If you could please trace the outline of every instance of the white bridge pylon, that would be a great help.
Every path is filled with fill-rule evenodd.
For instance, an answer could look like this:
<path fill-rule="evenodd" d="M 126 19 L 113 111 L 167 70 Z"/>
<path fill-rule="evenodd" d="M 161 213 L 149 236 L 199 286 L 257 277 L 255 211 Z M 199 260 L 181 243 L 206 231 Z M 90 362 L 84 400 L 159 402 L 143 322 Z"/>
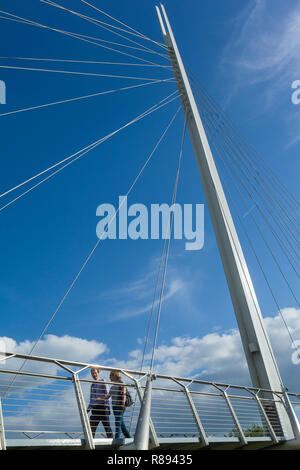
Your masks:
<path fill-rule="evenodd" d="M 156 9 L 165 43 L 168 49 L 169 56 L 186 120 L 203 187 L 226 277 L 242 341 L 253 386 L 260 388 L 274 390 L 285 390 L 263 321 L 263 319 L 251 278 L 219 176 L 187 75 L 164 6 L 156 7 Z M 278 416 L 285 433 L 287 439 L 300 438 L 299 421 L 294 419 L 291 405 L 287 403 L 288 409 L 280 405 L 276 405 Z M 286 412 L 289 408 L 291 413 Z"/>

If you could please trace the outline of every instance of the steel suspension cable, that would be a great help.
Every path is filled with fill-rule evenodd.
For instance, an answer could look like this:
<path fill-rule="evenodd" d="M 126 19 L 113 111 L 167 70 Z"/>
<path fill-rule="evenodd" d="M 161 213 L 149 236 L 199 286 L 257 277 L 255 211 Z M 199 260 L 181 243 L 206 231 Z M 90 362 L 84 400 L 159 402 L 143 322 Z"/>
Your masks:
<path fill-rule="evenodd" d="M 79 38 L 84 38 L 89 39 L 91 40 L 109 44 L 127 48 L 129 49 L 136 50 L 141 52 L 145 52 L 145 51 L 142 47 L 140 48 L 134 47 L 127 44 L 119 43 L 101 38 L 93 36 L 81 34 L 63 30 L 59 30 L 55 28 L 55 31 L 58 31 L 68 33 L 69 35 L 73 35 Z M 4 16 L 0 16 L 0 18 L 26 24 L 33 25 L 38 25 L 42 27 L 44 27 L 48 29 L 54 29 L 41 24 L 34 22 L 33 21 L 24 19 L 25 20 L 14 20 L 10 18 Z M 98 44 L 93 42 L 92 42 L 92 44 Z"/>
<path fill-rule="evenodd" d="M 239 157 L 246 162 L 246 165 L 249 169 L 256 183 L 261 187 L 262 191 L 272 202 L 274 201 L 278 209 L 281 214 L 281 218 L 279 218 L 279 223 L 283 223 L 285 225 L 285 229 L 289 232 L 298 246 L 300 245 L 291 230 L 290 225 L 293 227 L 298 236 L 300 235 L 300 231 L 293 220 L 293 214 L 289 214 L 289 209 L 284 208 L 282 205 L 282 198 L 278 198 L 278 191 L 275 190 L 274 182 L 270 182 L 266 181 L 253 162 L 239 142 L 238 138 L 232 133 L 228 125 L 227 126 L 226 118 L 223 118 L 222 123 L 219 119 L 219 128 L 223 127 L 224 131 L 223 131 L 226 136 L 229 143 L 228 145 L 232 145 L 236 146 L 239 151 Z M 213 112 L 218 116 L 218 112 L 215 107 L 212 106 Z M 288 226 L 284 221 L 286 218 Z M 211 106 L 209 102 L 207 106 Z M 236 154 L 237 153 L 235 148 L 234 150 Z M 257 187 L 256 189 L 257 193 L 258 191 Z"/>
<path fill-rule="evenodd" d="M 275 172 L 271 169 L 264 159 L 257 151 L 254 147 L 241 132 L 233 121 L 226 115 L 224 111 L 220 106 L 208 92 L 202 84 L 200 84 L 198 79 L 194 77 L 192 79 L 199 91 L 204 94 L 213 104 L 231 128 L 232 132 L 236 134 L 237 138 L 241 143 L 247 147 L 255 160 L 260 167 L 267 175 L 272 181 L 273 186 L 275 182 L 278 186 L 279 184 L 278 189 L 282 191 L 282 196 L 286 197 L 286 201 L 290 204 L 293 209 L 296 205 L 298 208 L 298 213 L 300 210 L 300 204 L 294 197 L 292 193 L 285 187 L 283 183 L 278 177 Z"/>
<path fill-rule="evenodd" d="M 232 233 L 230 225 L 227 219 L 227 216 L 223 206 L 223 203 L 217 195 L 220 208 L 223 214 L 224 221 L 227 226 L 227 229 L 231 239 L 231 241 L 235 247 L 236 251 L 239 261 L 241 270 L 243 271 L 246 282 L 250 296 L 252 299 L 253 305 L 257 315 L 258 320 L 262 326 L 262 330 L 265 338 L 268 349 L 273 360 L 274 366 L 276 369 L 278 374 L 278 378 L 280 378 L 281 384 L 284 390 L 284 385 L 283 385 L 278 367 L 270 344 L 267 336 L 266 335 L 263 323 L 263 319 L 261 314 L 259 310 L 259 307 L 255 293 L 249 284 L 247 267 L 244 264 L 240 257 L 239 252 L 237 249 L 235 238 Z"/>
<path fill-rule="evenodd" d="M 174 93 L 160 102 L 159 105 L 153 106 L 143 113 L 127 123 L 118 129 L 112 132 L 104 137 L 71 155 L 72 156 L 67 157 L 54 165 L 27 180 L 15 187 L 5 193 L 6 194 L 12 191 L 43 174 L 67 161 L 69 162 L 65 164 L 57 170 L 31 187 L 8 203 L 1 207 L 0 206 L 0 211 L 11 205 L 14 202 L 19 199 L 56 174 L 62 170 L 66 167 L 80 158 L 88 152 L 104 142 L 122 130 L 126 128 L 132 124 L 149 115 L 178 98 L 176 95 L 174 98 L 168 99 L 168 98 L 178 92 L 174 92 Z"/>
<path fill-rule="evenodd" d="M 22 17 L 17 16 L 5 11 L 0 10 L 0 12 L 10 16 L 11 17 L 0 17 L 3 19 L 12 21 L 38 27 L 45 29 L 51 30 L 65 35 L 97 46 L 129 57 L 134 58 L 147 63 L 161 67 L 160 65 L 148 60 L 113 48 L 85 39 L 85 36 L 80 34 L 67 31 L 47 26 Z"/>
<path fill-rule="evenodd" d="M 244 188 L 255 204 L 255 205 L 259 211 L 269 227 L 273 234 L 279 241 L 280 245 L 285 248 L 285 254 L 288 258 L 297 276 L 299 277 L 297 270 L 298 269 L 293 266 L 293 262 L 295 262 L 297 266 L 298 262 L 294 258 L 294 256 L 291 252 L 289 248 L 287 248 L 284 242 L 274 230 L 271 224 L 259 206 L 256 202 L 251 193 L 244 183 L 243 184 Z M 211 117 L 204 115 L 204 119 L 207 125 L 213 126 L 216 137 L 219 131 L 216 125 L 211 123 Z M 224 147 L 223 142 L 219 140 L 219 145 L 221 145 L 224 153 L 227 157 L 227 158 L 232 160 L 231 157 L 231 153 L 228 153 Z M 240 167 L 240 162 L 236 165 Z M 218 139 L 222 139 L 221 135 Z M 284 234 L 285 239 L 287 234 Z M 245 171 L 242 169 L 243 173 Z M 280 229 L 282 231 L 281 226 Z M 293 246 L 292 249 L 294 251 Z M 201 102 L 200 105 L 201 107 Z"/>
<path fill-rule="evenodd" d="M 165 285 L 168 260 L 170 247 L 171 235 L 173 223 L 174 215 L 174 211 L 172 211 L 170 223 L 169 228 L 169 236 L 167 240 L 166 250 L 162 278 L 162 283 L 160 293 L 155 332 L 153 344 L 151 361 L 150 368 L 150 374 L 152 374 L 154 363 L 155 352 L 157 343 L 159 326 L 160 322 L 162 302 L 163 300 L 163 294 Z M 175 204 L 176 200 L 178 185 L 182 156 L 183 151 L 183 147 L 186 131 L 186 120 L 185 120 L 182 134 L 180 151 L 179 155 L 178 164 L 173 194 L 172 199 L 171 208 Z"/>
<path fill-rule="evenodd" d="M 292 204 L 291 208 L 294 209 L 295 205 L 299 208 L 300 204 L 294 197 L 287 189 L 277 176 L 267 164 L 261 155 L 260 156 L 253 146 L 246 138 L 237 127 L 216 101 L 209 94 L 202 84 L 200 85 L 198 79 L 193 76 L 192 80 L 199 91 L 206 96 L 206 97 L 212 104 L 212 105 L 223 118 L 225 123 L 230 127 L 232 132 L 236 135 L 236 139 L 242 144 L 240 145 L 245 145 L 249 150 L 256 162 L 265 173 L 267 178 L 268 176 L 271 180 L 270 189 L 272 190 L 275 182 L 278 186 L 278 190 L 282 192 L 282 195 L 286 200 L 289 205 Z"/>
<path fill-rule="evenodd" d="M 140 368 L 140 372 L 142 372 L 144 365 L 147 347 L 148 345 L 150 333 L 150 329 L 152 321 L 157 293 L 159 282 L 160 275 L 163 261 L 164 254 L 166 246 L 167 239 L 165 239 L 162 248 L 160 258 L 160 262 L 158 271 L 156 277 L 155 285 L 151 309 L 147 325 L 144 344 Z M 138 394 L 136 390 L 135 394 L 133 406 L 132 408 L 130 421 L 129 432 L 131 431 L 133 416 L 135 409 L 136 402 Z"/>
<path fill-rule="evenodd" d="M 277 308 L 278 313 L 279 313 L 286 328 L 292 344 L 293 348 L 296 349 L 296 343 L 294 338 L 288 325 L 286 320 L 283 315 L 280 307 L 279 302 L 275 294 L 273 289 L 260 260 L 254 245 L 251 240 L 248 234 L 248 231 L 240 216 L 239 211 L 229 188 L 222 173 L 221 174 L 223 183 L 227 193 L 230 199 L 235 212 L 245 235 L 249 244 L 258 264 L 273 299 Z M 247 210 L 247 206 L 244 201 L 243 197 L 240 192 L 233 178 L 232 177 L 231 172 L 227 169 L 226 164 L 224 164 L 226 173 L 238 191 L 244 206 Z M 293 290 L 292 292 L 294 300 L 295 299 L 298 306 L 300 309 L 300 304 L 294 296 Z M 254 218 L 251 213 L 250 215 L 254 223 L 257 224 Z"/>
<path fill-rule="evenodd" d="M 228 143 L 226 140 L 226 135 L 221 136 L 223 148 L 227 155 L 236 165 L 238 169 L 246 179 L 246 185 L 248 182 L 253 189 L 255 194 L 258 195 L 261 200 L 263 205 L 262 209 L 252 194 L 251 197 L 256 206 L 261 213 L 263 213 L 263 207 L 265 207 L 271 218 L 278 227 L 282 237 L 287 241 L 284 243 L 281 237 L 280 239 L 288 252 L 291 259 L 292 259 L 296 266 L 299 266 L 300 254 L 296 250 L 297 246 L 300 247 L 300 245 L 294 234 L 291 232 L 290 228 L 286 223 L 284 219 L 284 213 L 280 217 L 272 213 L 272 209 L 266 201 L 264 197 L 260 194 L 255 185 L 251 181 L 243 166 L 239 160 L 232 159 L 232 155 L 237 152 L 232 145 L 228 145 Z M 274 230 L 272 225 L 264 214 L 264 218 L 268 221 L 268 225 Z M 217 129 L 215 125 L 214 126 L 216 132 L 220 131 L 220 129 Z M 251 191 L 248 191 L 249 196 Z M 207 119 L 210 120 L 209 116 Z"/>
<path fill-rule="evenodd" d="M 294 291 L 291 285 L 283 271 L 274 254 L 273 251 L 267 241 L 265 236 L 264 236 L 260 227 L 255 218 L 252 214 L 251 211 L 248 211 L 248 216 L 249 214 L 260 236 L 267 248 L 270 253 L 273 260 L 277 266 L 281 274 L 296 303 L 300 308 L 299 300 L 298 300 Z M 216 147 L 215 143 L 213 143 L 214 146 L 223 162 L 223 164 L 229 166 L 231 172 L 234 172 L 234 169 L 230 165 L 227 158 L 227 164 L 226 161 L 222 155 L 222 151 Z M 293 269 L 298 277 L 299 277 L 293 266 L 292 267 Z"/>
<path fill-rule="evenodd" d="M 106 228 L 101 235 L 84 261 L 80 269 L 72 281 L 66 292 L 60 301 L 57 307 L 53 313 L 38 337 L 31 348 L 28 355 L 30 356 L 42 338 L 53 321 L 55 317 L 65 301 L 70 292 L 73 288 L 82 272 L 85 268 L 90 260 L 95 251 L 103 239 L 108 229 L 111 224 L 115 219 L 117 215 L 124 203 L 126 199 L 129 195 L 135 186 L 137 182 L 152 158 L 160 144 L 164 138 L 179 112 L 181 108 L 179 106 L 177 110 L 170 121 L 164 131 L 159 138 L 151 153 L 147 158 L 134 179 L 126 194 L 126 196 L 119 205 L 118 208 L 108 223 Z M 27 361 L 26 358 L 18 371 L 21 371 Z M 14 382 L 16 375 L 11 383 L 6 392 L 7 393 L 10 387 Z"/>
<path fill-rule="evenodd" d="M 278 197 L 278 204 L 288 204 L 287 214 L 294 219 L 294 223 L 299 223 L 299 216 L 297 221 L 294 216 L 295 206 L 299 208 L 299 202 L 296 201 L 294 197 L 287 189 L 268 165 L 263 158 L 256 150 L 227 115 L 217 102 L 210 96 L 203 86 L 201 86 L 197 83 L 197 79 L 191 78 L 200 93 L 201 92 L 217 111 L 216 112 L 223 118 L 223 122 L 227 127 L 227 132 L 235 135 L 235 139 L 239 142 L 241 147 L 245 147 L 246 154 L 251 155 L 254 161 L 253 168 L 263 180 L 263 172 L 266 178 L 270 180 L 270 183 L 266 182 L 268 184 L 270 192 L 273 192 L 274 197 Z M 279 197 L 281 191 L 281 199 Z M 273 190 L 276 186 L 276 191 Z"/>
<path fill-rule="evenodd" d="M 293 225 L 298 236 L 300 233 L 286 211 L 282 208 L 281 203 L 272 197 L 273 186 L 268 187 L 269 191 L 267 192 L 265 188 L 265 181 L 258 173 L 257 176 L 251 167 L 252 163 L 248 158 L 247 154 L 240 147 L 230 132 L 228 134 L 228 129 L 225 125 L 224 118 L 223 121 L 217 120 L 216 124 L 218 131 L 223 133 L 225 143 L 237 157 L 237 162 L 242 171 L 258 195 L 265 205 L 268 211 L 277 223 L 279 225 L 284 225 L 284 231 L 280 228 L 285 238 L 286 236 L 286 230 L 293 239 L 292 245 L 288 240 L 293 252 L 294 250 L 293 244 L 296 243 L 300 248 L 300 244 L 299 242 L 291 230 L 289 225 L 286 224 L 285 220 L 287 217 L 287 223 Z M 261 192 L 265 194 L 266 197 L 270 199 L 271 205 L 274 200 L 281 215 L 281 218 L 272 214 L 272 208 L 265 202 L 265 198 L 261 193 Z M 218 117 L 218 113 L 215 108 L 205 101 L 201 95 L 200 97 L 201 101 L 205 103 L 204 105 L 208 113 L 212 118 L 214 114 Z M 245 166 L 254 178 L 255 182 L 253 184 L 250 180 L 249 177 L 245 172 L 240 162 L 242 160 L 246 162 Z M 296 252 L 296 256 L 300 258 L 300 257 Z M 259 187 L 261 187 L 261 191 L 260 193 Z M 260 181 L 262 178 L 262 184 Z"/>
<path fill-rule="evenodd" d="M 261 209 L 256 203 L 252 195 L 249 191 L 247 187 L 239 177 L 236 173 L 236 176 L 242 186 L 248 195 L 254 203 L 256 208 L 257 208 L 271 232 L 277 241 L 279 245 L 281 250 L 288 261 L 290 265 L 298 278 L 300 276 L 297 272 L 297 267 L 294 266 L 293 261 L 294 263 L 293 257 L 288 248 L 287 248 L 282 240 L 274 230 L 268 219 L 265 216 Z M 219 152 L 223 153 L 228 161 L 230 161 L 230 158 L 224 149 L 224 148 L 218 137 L 214 133 L 214 137 L 216 140 L 216 142 L 220 149 Z"/>
<path fill-rule="evenodd" d="M 129 34 L 133 34 L 137 36 L 150 41 L 154 43 L 165 50 L 168 48 L 163 44 L 152 39 L 143 34 L 117 19 L 110 15 L 84 0 L 79 0 L 83 3 L 87 5 L 101 13 L 106 16 L 112 19 L 118 23 L 124 26 L 133 32 L 126 30 L 121 29 Z M 110 25 L 110 26 L 115 28 L 118 29 L 116 26 Z"/>
<path fill-rule="evenodd" d="M 132 86 L 119 88 L 117 89 L 100 92 L 73 98 L 47 103 L 42 105 L 38 105 L 30 107 L 20 109 L 0 114 L 0 118 L 1 117 L 22 112 L 34 110 L 47 107 L 53 106 L 58 104 L 62 104 L 85 99 L 93 97 L 98 96 L 109 94 L 117 92 L 131 89 L 136 88 L 143 86 L 159 83 L 170 83 L 172 79 L 166 79 L 164 80 L 156 80 L 152 82 L 148 82 L 143 84 L 134 85 Z M 4 195 L 0 195 L 0 199 L 1 197 Z"/>
<path fill-rule="evenodd" d="M 61 5 L 58 4 L 48 0 L 40 0 L 41 2 L 46 4 L 52 6 L 56 7 L 71 13 L 95 25 L 112 33 L 113 34 L 117 35 L 120 37 L 143 48 L 145 52 L 149 52 L 155 54 L 156 54 L 164 58 L 168 57 L 164 54 L 159 53 L 123 35 L 112 30 L 106 26 L 103 25 L 101 21 L 98 20 L 87 16 L 66 8 Z M 139 49 L 137 50 L 141 50 L 143 49 Z"/>
<path fill-rule="evenodd" d="M 215 130 L 208 126 L 207 130 L 210 136 L 210 139 L 217 153 L 220 157 L 225 167 L 228 168 L 227 173 L 231 175 L 235 173 L 234 169 L 228 157 L 224 157 L 224 152 L 215 134 Z M 255 219 L 249 211 L 249 213 L 261 237 L 268 249 L 281 274 L 297 305 L 299 305 L 299 302 L 290 284 L 282 270 L 276 258 L 273 253 L 273 252 L 262 233 L 260 228 Z M 241 192 L 238 188 L 234 179 L 234 184 L 238 191 L 245 206 L 246 204 L 244 200 L 245 199 L 241 196 Z M 243 184 L 237 175 L 237 179 L 242 186 Z M 233 180 L 232 176 L 231 177 Z"/>
<path fill-rule="evenodd" d="M 86 72 L 70 71 L 65 70 L 45 69 L 34 68 L 30 67 L 10 66 L 4 65 L 0 65 L 1 70 L 2 69 L 8 69 L 21 70 L 36 71 L 45 72 L 58 73 L 75 75 L 92 76 L 96 77 L 115 78 L 139 80 L 147 81 L 160 80 L 158 79 L 157 79 L 142 77 L 125 76 L 117 75 L 103 74 Z"/>
<path fill-rule="evenodd" d="M 53 169 L 68 160 L 71 159 L 81 152 L 85 150 L 90 148 L 96 144 L 101 143 L 105 140 L 129 125 L 144 117 L 153 110 L 159 105 L 173 96 L 177 92 L 174 92 L 158 103 L 150 108 L 149 107 L 146 111 L 127 123 L 125 125 L 102 138 L 96 141 L 84 148 L 80 150 L 68 157 L 64 159 L 44 170 L 35 175 L 12 188 L 1 194 L 0 193 L 0 198 L 6 195 L 22 186 L 36 178 Z M 148 83 L 141 85 L 137 85 L 128 88 L 133 88 L 140 87 L 144 85 L 148 85 Z M 117 91 L 128 89 L 126 86 L 126 88 L 120 89 Z M 118 90 L 112 90 L 113 92 Z"/>
<path fill-rule="evenodd" d="M 158 65 L 154 64 L 134 63 L 118 62 L 114 62 L 90 60 L 65 59 L 44 58 L 20 57 L 8 57 L 2 56 L 0 59 L 10 60 L 12 59 L 16 60 L 37 61 L 60 62 L 71 63 L 90 64 L 111 65 L 131 66 L 146 67 L 158 67 Z M 159 65 L 159 67 L 165 68 L 167 69 L 171 69 L 171 66 L 166 65 L 164 66 Z"/>
<path fill-rule="evenodd" d="M 94 20 L 93 19 L 80 14 L 66 8 L 60 5 L 54 3 L 47 0 L 39 0 L 42 2 L 46 4 L 46 5 L 53 6 L 66 11 L 72 13 L 85 20 L 97 26 L 107 30 L 127 40 L 132 42 L 141 47 L 134 47 L 127 44 L 122 43 L 118 43 L 111 41 L 105 40 L 102 38 L 88 36 L 78 33 L 75 34 L 78 36 L 85 37 L 91 39 L 98 40 L 96 41 L 104 42 L 123 47 L 125 47 L 143 52 L 149 52 L 160 55 L 154 51 L 151 50 L 140 44 L 135 41 L 133 41 L 120 34 L 110 30 L 110 29 L 104 26 L 100 25 Z"/>
<path fill-rule="evenodd" d="M 230 234 L 232 243 L 234 244 L 241 268 L 244 273 L 244 278 L 245 276 L 247 287 L 248 285 L 248 290 L 252 299 L 253 305 L 256 312 L 257 318 L 261 325 L 264 337 L 271 357 L 272 357 L 274 366 L 277 371 L 278 377 L 280 380 L 283 391 L 284 389 L 284 384 L 283 384 L 276 360 L 268 338 L 266 334 L 261 313 L 260 313 L 258 304 L 256 296 L 249 284 L 248 276 L 247 270 L 244 265 L 237 250 L 236 243 L 231 231 L 230 225 L 229 225 L 226 214 L 223 207 L 222 202 L 217 195 L 219 204 L 223 212 L 223 216 L 225 221 L 227 225 L 227 228 Z"/>

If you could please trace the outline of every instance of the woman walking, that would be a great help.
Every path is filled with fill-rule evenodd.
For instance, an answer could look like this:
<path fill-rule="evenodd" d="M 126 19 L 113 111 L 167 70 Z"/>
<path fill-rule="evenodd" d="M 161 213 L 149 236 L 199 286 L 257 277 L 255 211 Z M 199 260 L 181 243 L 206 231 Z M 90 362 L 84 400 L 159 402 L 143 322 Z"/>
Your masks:
<path fill-rule="evenodd" d="M 114 385 L 112 385 L 106 398 L 112 398 L 112 406 L 115 419 L 115 437 L 116 439 L 120 438 L 121 430 L 124 435 L 126 439 L 131 437 L 128 431 L 124 422 L 124 413 L 126 409 L 125 405 L 126 397 L 126 388 L 122 381 L 122 379 L 119 371 L 112 370 L 110 374 L 110 381 L 117 383 Z"/>

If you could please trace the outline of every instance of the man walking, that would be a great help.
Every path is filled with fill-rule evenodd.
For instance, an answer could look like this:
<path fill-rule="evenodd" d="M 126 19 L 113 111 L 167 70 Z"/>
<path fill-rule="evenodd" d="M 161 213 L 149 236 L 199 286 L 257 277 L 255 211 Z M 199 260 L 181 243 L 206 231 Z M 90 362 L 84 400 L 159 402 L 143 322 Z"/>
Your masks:
<path fill-rule="evenodd" d="M 91 384 L 90 395 L 90 401 L 87 410 L 87 412 L 91 411 L 90 420 L 90 425 L 93 437 L 94 437 L 99 423 L 101 421 L 104 427 L 106 434 L 107 438 L 113 438 L 113 434 L 110 425 L 109 417 L 110 413 L 110 409 L 108 400 L 104 398 L 107 396 L 107 388 L 103 381 L 99 375 L 99 371 L 96 367 L 91 369 L 91 374 L 96 383 Z"/>

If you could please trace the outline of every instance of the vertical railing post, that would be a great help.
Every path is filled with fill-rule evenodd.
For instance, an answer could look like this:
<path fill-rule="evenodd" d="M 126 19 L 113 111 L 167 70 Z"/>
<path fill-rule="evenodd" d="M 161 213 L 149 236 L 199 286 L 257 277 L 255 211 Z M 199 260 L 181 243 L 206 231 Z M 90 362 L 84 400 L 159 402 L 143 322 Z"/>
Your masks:
<path fill-rule="evenodd" d="M 294 438 L 299 441 L 300 441 L 300 424 L 298 419 L 296 415 L 287 392 L 287 390 L 284 390 L 283 395 L 284 404 L 290 417 L 291 422 L 294 434 Z"/>
<path fill-rule="evenodd" d="M 81 422 L 82 427 L 85 439 L 85 443 L 86 447 L 90 450 L 94 450 L 95 447 L 92 434 L 84 400 L 81 387 L 79 378 L 77 373 L 73 372 L 72 380 L 74 385 L 75 391 Z"/>
<path fill-rule="evenodd" d="M 72 381 L 74 385 L 75 392 L 80 418 L 85 440 L 85 446 L 87 449 L 94 450 L 95 447 L 89 421 L 87 412 L 78 374 L 89 367 L 88 364 L 81 369 L 75 372 L 70 368 L 58 361 L 59 360 L 54 360 L 55 363 L 68 372 L 72 375 Z"/>
<path fill-rule="evenodd" d="M 6 450 L 6 444 L 4 427 L 4 423 L 2 411 L 2 402 L 0 397 L 0 450 Z"/>
<path fill-rule="evenodd" d="M 177 380 L 177 379 L 173 378 L 174 381 L 182 387 L 186 396 L 193 416 L 197 426 L 201 441 L 203 447 L 205 446 L 209 446 L 208 437 L 207 439 L 206 433 L 203 426 L 198 413 L 195 405 L 190 392 L 188 388 L 188 386 L 186 386 Z"/>
<path fill-rule="evenodd" d="M 274 443 L 274 444 L 278 444 L 279 440 L 278 439 L 271 423 L 269 419 L 265 409 L 261 402 L 260 397 L 259 399 L 258 395 L 260 391 L 259 389 L 254 395 L 259 407 L 260 411 L 262 414 L 268 429 L 271 438 Z"/>
<path fill-rule="evenodd" d="M 242 428 L 240 424 L 234 409 L 228 395 L 226 391 L 228 389 L 222 389 L 214 384 L 215 387 L 219 390 L 220 390 L 223 395 L 230 412 L 238 432 L 241 445 L 247 445 L 247 443 L 248 443 Z"/>
<path fill-rule="evenodd" d="M 198 413 L 191 395 L 190 392 L 186 386 L 184 386 L 184 391 L 186 395 L 189 404 L 194 418 L 198 429 L 201 440 L 201 442 L 203 446 L 208 446 L 209 444 L 204 428 L 202 424 Z"/>

